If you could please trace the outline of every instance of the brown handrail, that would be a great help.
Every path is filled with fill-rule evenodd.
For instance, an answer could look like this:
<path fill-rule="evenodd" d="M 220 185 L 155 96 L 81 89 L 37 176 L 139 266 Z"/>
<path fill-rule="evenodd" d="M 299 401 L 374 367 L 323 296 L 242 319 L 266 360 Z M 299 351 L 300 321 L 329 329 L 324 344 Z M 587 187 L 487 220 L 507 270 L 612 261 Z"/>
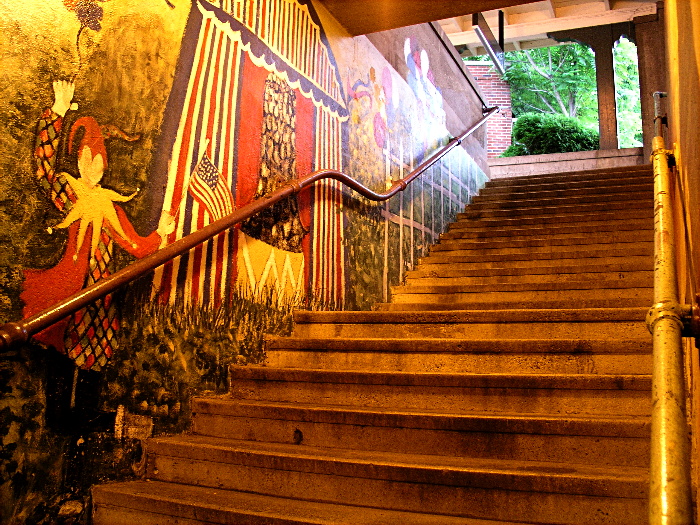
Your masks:
<path fill-rule="evenodd" d="M 8 322 L 0 327 L 0 352 L 5 351 L 15 344 L 29 341 L 30 337 L 100 298 L 133 281 L 189 250 L 283 199 L 298 193 L 315 182 L 327 178 L 334 179 L 348 186 L 364 197 L 374 201 L 385 201 L 404 189 L 423 172 L 457 146 L 491 117 L 499 108 L 494 107 L 486 109 L 482 118 L 465 132 L 455 138 L 408 174 L 404 179 L 394 182 L 386 193 L 376 193 L 344 173 L 333 170 L 318 170 L 298 179 L 289 181 L 275 191 L 188 235 L 137 261 L 75 294 L 32 316 L 17 322 Z"/>

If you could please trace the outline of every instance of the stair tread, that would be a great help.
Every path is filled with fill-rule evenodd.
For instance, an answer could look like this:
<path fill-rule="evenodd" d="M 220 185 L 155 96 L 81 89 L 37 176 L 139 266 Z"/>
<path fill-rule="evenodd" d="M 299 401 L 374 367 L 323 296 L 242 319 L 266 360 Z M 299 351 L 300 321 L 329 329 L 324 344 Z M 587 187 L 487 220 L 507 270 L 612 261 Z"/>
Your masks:
<path fill-rule="evenodd" d="M 285 498 L 268 495 L 150 480 L 97 485 L 93 490 L 98 506 L 108 505 L 121 506 L 160 515 L 176 515 L 181 518 L 224 524 L 243 523 L 251 525 L 353 525 L 360 523 L 370 525 L 517 525 L 509 522 L 441 515 L 435 515 Z M 519 521 L 519 525 L 529 525 Z"/>
<path fill-rule="evenodd" d="M 229 414 L 235 412 L 252 413 L 251 409 L 268 409 L 268 418 L 270 412 L 295 416 L 300 421 L 341 422 L 345 424 L 368 424 L 367 416 L 374 416 L 372 424 L 376 426 L 388 426 L 397 421 L 403 422 L 402 428 L 421 428 L 440 429 L 463 432 L 474 431 L 513 433 L 529 433 L 567 435 L 647 437 L 649 433 L 650 416 L 644 415 L 534 414 L 469 411 L 455 413 L 442 410 L 406 409 L 306 403 L 234 399 L 228 396 L 224 398 L 197 398 L 196 411 L 200 413 Z"/>
<path fill-rule="evenodd" d="M 593 340 L 544 338 L 540 339 L 489 339 L 455 338 L 446 339 L 434 338 L 357 338 L 345 337 L 341 339 L 331 338 L 294 337 L 268 338 L 268 350 L 289 349 L 319 351 L 341 351 L 399 353 L 409 352 L 436 353 L 444 352 L 453 353 L 467 352 L 482 353 L 486 352 L 509 353 L 570 353 L 574 354 L 599 353 L 612 353 L 617 354 L 651 352 L 651 339 L 633 339 L 617 340 L 603 339 Z"/>
<path fill-rule="evenodd" d="M 637 390 L 646 391 L 651 389 L 651 375 L 647 374 L 634 375 L 630 374 L 513 374 L 443 373 L 345 370 L 326 370 L 298 368 L 279 368 L 264 366 L 231 367 L 231 379 L 252 379 L 270 381 L 303 382 L 405 386 L 430 386 L 463 387 L 541 389 L 620 390 Z"/>
<path fill-rule="evenodd" d="M 335 475 L 429 484 L 507 489 L 520 486 L 525 482 L 530 491 L 576 494 L 592 494 L 623 497 L 644 497 L 648 468 L 632 466 L 593 466 L 585 464 L 461 457 L 315 447 L 303 444 L 256 442 L 189 434 L 174 437 L 152 438 L 148 446 L 158 455 L 211 461 L 215 453 L 224 462 L 243 462 L 280 470 L 305 471 Z"/>
<path fill-rule="evenodd" d="M 608 308 L 566 308 L 546 309 L 542 308 L 466 309 L 443 310 L 414 312 L 360 311 L 321 311 L 299 310 L 294 312 L 295 323 L 323 322 L 328 323 L 340 322 L 369 323 L 434 323 L 499 321 L 504 323 L 513 322 L 575 322 L 644 321 L 649 307 L 638 307 Z"/>

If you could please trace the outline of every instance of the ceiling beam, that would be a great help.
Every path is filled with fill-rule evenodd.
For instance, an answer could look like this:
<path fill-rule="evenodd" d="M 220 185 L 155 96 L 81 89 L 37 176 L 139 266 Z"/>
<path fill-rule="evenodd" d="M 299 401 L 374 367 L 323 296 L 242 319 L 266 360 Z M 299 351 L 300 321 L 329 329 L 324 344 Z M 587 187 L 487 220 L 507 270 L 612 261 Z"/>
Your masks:
<path fill-rule="evenodd" d="M 534 2 L 535 0 L 375 0 L 318 0 L 350 34 L 354 36 L 448 18 L 460 16 Z"/>
<path fill-rule="evenodd" d="M 527 40 L 536 35 L 544 36 L 548 33 L 565 30 L 626 22 L 637 16 L 654 13 L 656 9 L 655 4 L 641 4 L 636 7 L 599 12 L 591 15 L 565 18 L 561 18 L 511 25 L 507 26 L 505 38 L 508 44 L 517 40 Z M 460 33 L 448 33 L 449 40 L 455 45 L 478 45 L 480 40 L 472 30 Z"/>

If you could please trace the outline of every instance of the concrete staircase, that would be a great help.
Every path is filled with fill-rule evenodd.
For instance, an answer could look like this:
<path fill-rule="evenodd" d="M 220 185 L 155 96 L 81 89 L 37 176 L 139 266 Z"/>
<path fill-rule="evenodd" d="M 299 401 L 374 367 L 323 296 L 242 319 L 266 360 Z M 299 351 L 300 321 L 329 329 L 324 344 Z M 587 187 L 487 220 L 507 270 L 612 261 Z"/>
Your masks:
<path fill-rule="evenodd" d="M 148 444 L 148 480 L 97 486 L 93 491 L 95 524 L 323 524 L 480 525 L 517 523 L 638 525 L 645 522 L 650 408 L 651 340 L 643 321 L 652 300 L 652 175 L 649 166 L 608 171 L 502 179 L 489 183 L 404 283 L 392 290 L 392 301 L 371 312 L 297 312 L 293 336 L 268 340 L 266 366 L 233 367 L 230 397 L 196 399 L 193 431 L 190 435 L 152 439 Z"/>

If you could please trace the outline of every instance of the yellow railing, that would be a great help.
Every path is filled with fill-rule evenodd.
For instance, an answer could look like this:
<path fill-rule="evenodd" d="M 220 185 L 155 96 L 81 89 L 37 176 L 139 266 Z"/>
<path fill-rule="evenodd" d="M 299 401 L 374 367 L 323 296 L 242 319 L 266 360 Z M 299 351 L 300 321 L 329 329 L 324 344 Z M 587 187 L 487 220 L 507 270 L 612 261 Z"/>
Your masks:
<path fill-rule="evenodd" d="M 668 164 L 670 151 L 666 150 L 661 130 L 661 119 L 658 104 L 662 94 L 656 93 L 657 106 L 656 125 L 656 136 L 653 140 L 652 160 L 654 173 L 654 303 L 647 317 L 647 323 L 653 339 L 652 404 L 649 510 L 649 520 L 652 525 L 687 525 L 693 523 L 691 498 L 690 449 L 685 402 L 685 376 L 682 338 L 684 330 L 692 316 L 690 307 L 679 304 L 677 283 L 672 183 L 672 174 Z"/>

